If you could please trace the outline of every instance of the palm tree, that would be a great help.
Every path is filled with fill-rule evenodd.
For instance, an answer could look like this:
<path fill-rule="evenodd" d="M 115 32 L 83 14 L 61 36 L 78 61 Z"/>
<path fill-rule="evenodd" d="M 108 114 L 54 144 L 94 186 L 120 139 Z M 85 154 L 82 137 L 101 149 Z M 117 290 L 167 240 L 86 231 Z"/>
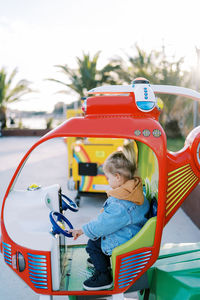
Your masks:
<path fill-rule="evenodd" d="M 19 101 L 21 100 L 22 96 L 30 92 L 33 90 L 29 87 L 30 83 L 30 82 L 24 79 L 20 80 L 17 84 L 13 86 L 13 80 L 17 73 L 17 68 L 14 69 L 10 75 L 9 77 L 7 74 L 5 68 L 0 69 L 0 118 L 1 126 L 2 128 L 6 127 L 6 113 L 7 105 L 14 102 Z"/>
<path fill-rule="evenodd" d="M 163 51 L 157 51 L 153 50 L 149 53 L 147 53 L 138 46 L 136 45 L 137 54 L 134 56 L 127 55 L 126 63 L 121 57 L 114 61 L 120 63 L 121 69 L 117 71 L 120 79 L 125 83 L 130 84 L 133 79 L 137 77 L 144 77 L 148 79 L 152 84 L 169 85 L 185 86 L 186 87 L 189 85 L 190 77 L 188 72 L 182 70 L 183 58 L 176 60 L 172 60 L 170 61 L 166 59 L 165 52 L 163 46 Z M 164 102 L 164 110 L 161 116 L 160 120 L 163 125 L 172 123 L 177 122 L 177 125 L 180 118 L 180 104 L 177 110 L 178 105 L 174 105 L 177 103 L 177 97 L 173 95 L 162 95 L 161 97 Z M 179 97 L 179 103 L 181 100 L 181 107 L 188 107 L 188 101 Z"/>
<path fill-rule="evenodd" d="M 146 78 L 151 82 L 155 84 L 157 83 L 158 79 L 157 79 L 159 72 L 159 67 L 160 53 L 154 50 L 153 50 L 149 53 L 147 53 L 143 50 L 137 45 L 135 45 L 136 50 L 137 52 L 135 56 L 132 56 L 128 54 L 126 54 L 126 59 L 124 59 L 120 57 L 117 58 L 112 60 L 114 62 L 120 64 L 121 68 L 117 71 L 119 77 L 122 83 L 130 84 L 134 79 L 138 77 L 142 77 Z"/>
<path fill-rule="evenodd" d="M 87 54 L 83 53 L 83 57 L 81 58 L 77 57 L 76 59 L 78 67 L 75 70 L 67 66 L 69 65 L 57 65 L 56 67 L 60 69 L 62 73 L 66 75 L 69 81 L 68 83 L 66 82 L 55 79 L 47 79 L 59 83 L 70 89 L 74 90 L 78 95 L 79 93 L 80 98 L 86 96 L 86 92 L 91 89 L 105 83 L 112 84 L 117 84 L 117 76 L 116 71 L 120 68 L 119 64 L 113 63 L 109 63 L 105 65 L 102 69 L 97 69 L 97 65 L 100 53 L 101 52 L 97 52 L 92 58 Z M 67 89 L 58 92 L 65 93 L 70 93 Z"/>

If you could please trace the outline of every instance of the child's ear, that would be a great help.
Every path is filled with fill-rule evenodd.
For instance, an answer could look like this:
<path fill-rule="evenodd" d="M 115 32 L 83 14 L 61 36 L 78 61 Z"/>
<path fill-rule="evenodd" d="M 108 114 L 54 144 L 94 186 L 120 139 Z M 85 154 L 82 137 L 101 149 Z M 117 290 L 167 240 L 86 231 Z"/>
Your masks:
<path fill-rule="evenodd" d="M 120 180 L 121 179 L 121 175 L 118 173 L 115 174 L 117 180 Z"/>

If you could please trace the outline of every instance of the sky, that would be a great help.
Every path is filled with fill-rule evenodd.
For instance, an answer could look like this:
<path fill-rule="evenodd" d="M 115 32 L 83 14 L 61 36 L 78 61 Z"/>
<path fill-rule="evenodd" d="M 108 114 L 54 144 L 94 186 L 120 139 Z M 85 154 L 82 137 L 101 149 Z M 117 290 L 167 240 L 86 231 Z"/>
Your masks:
<path fill-rule="evenodd" d="M 175 56 L 176 58 L 185 57 L 185 68 L 190 69 L 195 67 L 197 60 L 195 47 L 200 48 L 200 33 L 199 0 L 186 1 L 172 0 L 165 1 L 159 0 L 145 0 L 141 1 L 131 0 L 36 0 L 0 0 L 0 68 L 5 67 L 9 75 L 16 66 L 18 70 L 15 82 L 25 78 L 33 83 L 31 87 L 38 92 L 25 96 L 25 100 L 11 105 L 11 108 L 26 110 L 41 110 L 52 111 L 55 104 L 60 101 L 70 103 L 78 99 L 77 95 L 71 91 L 68 95 L 56 93 L 64 88 L 60 85 L 44 79 L 51 78 L 66 80 L 54 65 L 66 64 L 70 67 L 76 67 L 76 56 L 81 57 L 84 52 L 92 55 L 101 50 L 99 66 L 103 66 L 113 57 L 127 53 L 134 55 L 134 47 L 136 43 L 147 52 L 154 49 L 160 51 L 164 44 L 166 53 L 169 57 Z"/>

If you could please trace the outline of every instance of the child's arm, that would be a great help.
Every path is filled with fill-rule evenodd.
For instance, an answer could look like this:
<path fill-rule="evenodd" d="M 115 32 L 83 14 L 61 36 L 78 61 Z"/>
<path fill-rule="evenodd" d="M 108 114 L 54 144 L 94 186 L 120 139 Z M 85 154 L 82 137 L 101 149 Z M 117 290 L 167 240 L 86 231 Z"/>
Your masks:
<path fill-rule="evenodd" d="M 123 205 L 118 201 L 110 201 L 109 205 L 105 206 L 104 207 L 104 211 L 100 214 L 99 214 L 97 218 L 82 226 L 84 234 L 90 238 L 90 239 L 95 240 L 105 235 L 111 234 L 112 233 L 131 223 L 131 220 L 130 215 Z"/>
<path fill-rule="evenodd" d="M 83 233 L 82 229 L 71 229 L 67 232 L 72 233 L 72 235 L 74 238 L 75 241 L 79 236 L 83 234 Z"/>

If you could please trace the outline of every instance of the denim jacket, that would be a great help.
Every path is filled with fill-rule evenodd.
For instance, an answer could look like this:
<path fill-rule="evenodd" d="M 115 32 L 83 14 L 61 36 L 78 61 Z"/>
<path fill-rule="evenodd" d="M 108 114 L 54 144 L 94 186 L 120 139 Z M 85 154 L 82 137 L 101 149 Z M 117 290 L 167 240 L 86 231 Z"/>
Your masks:
<path fill-rule="evenodd" d="M 96 219 L 91 221 L 82 227 L 83 231 L 91 240 L 96 240 L 101 238 L 101 247 L 103 252 L 107 255 L 111 255 L 114 248 L 126 242 L 136 235 L 137 233 L 143 226 L 147 220 L 147 216 L 149 209 L 149 203 L 145 196 L 144 201 L 142 205 L 139 205 L 130 201 L 118 199 L 112 196 L 110 196 L 104 204 L 104 211 L 98 215 Z"/>

